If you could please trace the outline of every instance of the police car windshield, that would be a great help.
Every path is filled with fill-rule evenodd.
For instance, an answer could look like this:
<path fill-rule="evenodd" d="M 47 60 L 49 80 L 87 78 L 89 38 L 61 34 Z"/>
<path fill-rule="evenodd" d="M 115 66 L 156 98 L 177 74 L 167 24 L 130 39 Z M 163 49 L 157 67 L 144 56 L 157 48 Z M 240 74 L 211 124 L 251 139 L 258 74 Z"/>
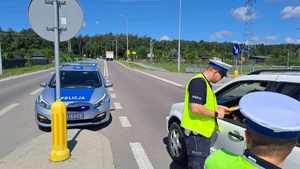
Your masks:
<path fill-rule="evenodd" d="M 100 77 L 99 79 L 99 73 L 96 71 L 61 71 L 61 78 L 60 76 L 61 83 L 61 87 L 64 88 L 98 88 L 102 86 L 102 82 Z M 53 88 L 55 87 L 55 74 L 52 78 L 49 86 Z"/>

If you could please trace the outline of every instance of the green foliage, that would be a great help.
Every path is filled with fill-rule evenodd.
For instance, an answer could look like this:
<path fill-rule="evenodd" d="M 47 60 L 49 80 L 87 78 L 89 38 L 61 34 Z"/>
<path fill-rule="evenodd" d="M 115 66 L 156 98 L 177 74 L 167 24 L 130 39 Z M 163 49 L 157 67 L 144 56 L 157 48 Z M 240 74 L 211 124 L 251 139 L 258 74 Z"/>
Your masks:
<path fill-rule="evenodd" d="M 48 69 L 53 67 L 55 65 L 50 64 L 48 65 L 42 65 L 30 66 L 19 68 L 6 69 L 3 71 L 3 75 L 0 75 L 0 79 L 5 78 L 11 76 L 18 75 L 31 72 L 35 72 L 36 71 Z"/>
<path fill-rule="evenodd" d="M 69 62 L 70 61 L 82 58 L 84 56 L 91 58 L 104 57 L 105 55 L 105 51 L 116 51 L 116 39 L 118 43 L 118 58 L 126 58 L 126 35 L 122 34 L 113 35 L 112 32 L 108 34 L 89 36 L 84 36 L 80 35 L 71 40 L 72 53 L 68 53 L 68 43 L 66 42 L 61 43 L 60 47 L 61 51 L 61 60 Z M 0 41 L 2 42 L 3 56 L 6 58 L 11 58 L 18 57 L 29 58 L 35 54 L 42 55 L 51 60 L 53 60 L 53 43 L 42 39 L 30 29 L 28 29 L 17 32 L 11 29 L 5 31 L 0 29 Z M 181 55 L 185 64 L 196 64 L 201 61 L 202 58 L 207 58 L 218 57 L 223 59 L 232 63 L 232 48 L 233 44 L 228 42 L 221 43 L 200 41 L 187 41 L 183 40 L 182 42 Z M 292 44 L 268 45 L 258 44 L 252 51 L 252 55 L 270 56 L 272 58 L 268 62 L 268 64 L 281 65 L 286 65 L 288 61 L 287 57 L 289 52 L 290 58 L 289 65 L 299 65 L 300 61 L 300 45 Z M 178 43 L 176 40 L 170 41 L 162 41 L 152 40 L 153 44 L 153 51 L 155 56 L 153 61 L 157 63 L 164 62 L 170 62 L 176 60 L 177 56 L 177 47 Z M 141 59 L 147 59 L 147 54 L 149 53 L 150 37 L 142 37 L 135 35 L 129 35 L 129 50 L 138 52 L 134 58 Z"/>

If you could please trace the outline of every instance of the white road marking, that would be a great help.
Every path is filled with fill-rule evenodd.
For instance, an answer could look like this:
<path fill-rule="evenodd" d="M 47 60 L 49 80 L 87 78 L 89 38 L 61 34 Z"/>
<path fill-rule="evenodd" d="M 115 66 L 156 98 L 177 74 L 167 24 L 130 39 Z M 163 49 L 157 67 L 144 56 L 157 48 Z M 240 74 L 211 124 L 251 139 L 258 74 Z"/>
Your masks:
<path fill-rule="evenodd" d="M 184 88 L 184 85 L 176 83 L 176 82 L 169 80 L 163 78 L 152 74 L 141 71 L 136 69 L 132 69 L 125 65 L 121 63 L 117 62 L 118 63 L 124 67 L 131 70 L 145 75 L 156 79 L 172 85 L 182 88 Z"/>
<path fill-rule="evenodd" d="M 1 110 L 0 111 L 0 118 L 2 116 L 11 110 L 19 105 L 18 103 L 13 103 L 15 104 L 12 104 L 8 106 Z"/>
<path fill-rule="evenodd" d="M 0 80 L 0 82 L 11 80 L 20 78 L 25 77 L 32 75 L 37 75 L 35 74 L 43 73 L 54 69 L 52 68 L 49 69 L 40 71 L 29 73 L 24 74 L 15 76 L 13 76 Z"/>
<path fill-rule="evenodd" d="M 107 61 L 106 63 L 106 74 L 108 78 L 109 76 L 109 71 Z"/>
<path fill-rule="evenodd" d="M 107 90 L 111 92 L 115 90 L 111 87 L 112 88 L 107 88 L 109 89 Z"/>
<path fill-rule="evenodd" d="M 115 99 L 116 98 L 116 94 L 115 93 L 111 93 L 113 94 L 110 94 L 111 98 Z"/>
<path fill-rule="evenodd" d="M 29 94 L 32 95 L 32 96 L 37 94 L 41 92 L 44 88 L 41 88 L 37 89 L 34 91 Z"/>
<path fill-rule="evenodd" d="M 104 75 L 107 79 L 109 77 L 108 66 L 107 61 L 104 61 L 103 72 Z"/>
<path fill-rule="evenodd" d="M 119 119 L 122 126 L 122 127 L 126 128 L 131 127 L 131 125 L 127 117 L 125 116 L 120 116 Z"/>
<path fill-rule="evenodd" d="M 123 108 L 120 103 L 114 103 L 114 108 L 117 109 L 123 109 Z"/>
<path fill-rule="evenodd" d="M 105 65 L 106 61 L 103 61 L 103 76 L 106 77 L 106 69 Z"/>
<path fill-rule="evenodd" d="M 135 158 L 137 162 L 139 169 L 153 169 L 153 167 L 150 161 L 141 144 L 137 142 L 135 143 L 131 143 L 129 144 Z"/>

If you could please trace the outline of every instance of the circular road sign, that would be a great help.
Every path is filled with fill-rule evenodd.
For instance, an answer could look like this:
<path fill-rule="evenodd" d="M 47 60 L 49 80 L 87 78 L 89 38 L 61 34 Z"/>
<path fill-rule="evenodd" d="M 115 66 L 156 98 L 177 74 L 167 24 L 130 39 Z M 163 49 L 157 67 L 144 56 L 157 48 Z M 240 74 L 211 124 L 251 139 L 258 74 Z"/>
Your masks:
<path fill-rule="evenodd" d="M 53 0 L 31 0 L 29 7 L 29 19 L 33 30 L 40 36 L 45 39 L 49 41 L 54 41 L 55 36 L 53 32 L 54 28 L 54 11 Z M 78 0 L 57 0 L 59 3 L 59 19 L 60 37 L 60 41 L 66 41 L 74 37 L 80 30 L 83 24 L 83 14 L 79 4 Z"/>

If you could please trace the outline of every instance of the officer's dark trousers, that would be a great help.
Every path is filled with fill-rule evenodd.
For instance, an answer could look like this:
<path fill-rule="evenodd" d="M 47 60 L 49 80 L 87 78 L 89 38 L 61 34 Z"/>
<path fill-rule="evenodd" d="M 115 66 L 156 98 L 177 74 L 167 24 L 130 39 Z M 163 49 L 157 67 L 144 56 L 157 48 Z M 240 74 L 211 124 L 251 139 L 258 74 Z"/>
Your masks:
<path fill-rule="evenodd" d="M 215 135 L 210 139 L 207 138 L 200 135 L 195 135 L 191 134 L 191 135 L 185 138 L 186 148 L 187 148 L 188 164 L 188 169 L 203 169 L 206 158 L 209 156 L 210 152 L 210 148 L 215 141 L 216 137 L 216 135 Z"/>

